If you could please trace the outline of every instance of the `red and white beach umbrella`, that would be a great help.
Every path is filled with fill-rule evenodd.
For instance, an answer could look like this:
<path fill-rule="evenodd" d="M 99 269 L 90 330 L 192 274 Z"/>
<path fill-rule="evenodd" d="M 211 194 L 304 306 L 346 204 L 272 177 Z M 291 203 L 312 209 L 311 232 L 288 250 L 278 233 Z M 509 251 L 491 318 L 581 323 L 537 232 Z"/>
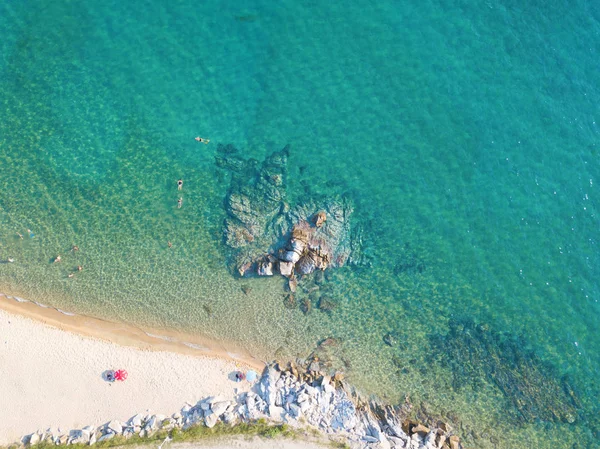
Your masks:
<path fill-rule="evenodd" d="M 128 375 L 128 373 L 126 370 L 120 369 L 115 372 L 115 379 L 119 381 L 123 381 L 127 379 Z"/>

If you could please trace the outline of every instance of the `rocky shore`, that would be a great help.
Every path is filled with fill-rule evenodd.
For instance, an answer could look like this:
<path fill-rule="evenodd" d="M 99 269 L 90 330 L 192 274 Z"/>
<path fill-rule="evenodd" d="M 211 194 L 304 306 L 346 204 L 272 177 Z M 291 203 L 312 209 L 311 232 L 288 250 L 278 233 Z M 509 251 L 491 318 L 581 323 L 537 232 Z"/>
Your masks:
<path fill-rule="evenodd" d="M 219 421 L 232 426 L 239 423 L 250 423 L 262 418 L 274 423 L 285 423 L 295 428 L 312 427 L 333 439 L 347 442 L 351 448 L 454 449 L 462 448 L 459 438 L 445 422 L 438 422 L 433 428 L 406 418 L 411 410 L 409 402 L 398 408 L 381 404 L 363 397 L 344 381 L 342 373 L 338 372 L 331 376 L 321 372 L 317 359 L 302 364 L 290 363 L 284 367 L 277 363 L 268 364 L 251 391 L 239 394 L 232 400 L 215 397 L 207 397 L 194 404 L 187 404 L 170 416 L 157 414 L 137 414 L 125 422 L 114 420 L 99 426 L 91 425 L 67 431 L 52 428 L 24 436 L 17 445 L 33 446 L 42 442 L 58 445 L 86 444 L 91 445 L 120 436 L 128 439 L 138 434 L 141 438 L 153 436 L 160 431 L 168 434 L 176 429 L 184 430 L 202 425 L 212 429 Z"/>

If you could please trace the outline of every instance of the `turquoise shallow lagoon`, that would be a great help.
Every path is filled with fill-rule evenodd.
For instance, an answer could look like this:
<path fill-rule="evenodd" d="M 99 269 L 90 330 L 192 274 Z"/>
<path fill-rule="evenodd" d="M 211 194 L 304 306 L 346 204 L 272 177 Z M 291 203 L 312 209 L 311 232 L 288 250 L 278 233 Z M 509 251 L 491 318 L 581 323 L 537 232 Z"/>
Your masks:
<path fill-rule="evenodd" d="M 455 421 L 469 448 L 599 448 L 600 376 L 599 196 L 600 6 L 594 1 L 558 2 L 381 1 L 377 2 L 165 2 L 4 2 L 0 4 L 0 260 L 0 282 L 0 290 L 76 312 L 142 325 L 178 329 L 236 341 L 261 358 L 306 356 L 327 336 L 340 341 L 328 350 L 333 366 L 345 369 L 354 384 L 395 403 L 409 393 L 417 409 Z M 290 143 L 288 191 L 292 203 L 312 194 L 347 194 L 354 202 L 373 267 L 337 269 L 330 280 L 341 306 L 330 315 L 315 310 L 309 315 L 283 307 L 283 279 L 238 279 L 231 274 L 221 233 L 229 178 L 214 165 L 216 143 L 231 143 L 258 160 Z M 550 394 L 513 385 L 537 376 L 560 389 L 576 411 L 569 419 L 548 419 L 555 402 L 542 400 L 526 408 L 527 394 Z M 177 210 L 178 178 L 184 179 L 183 207 Z M 452 349 L 465 358 L 464 367 L 446 359 Z M 399 343 L 389 347 L 382 339 L 391 332 Z M 211 139 L 209 146 L 193 141 L 196 134 Z M 85 268 L 72 278 L 67 277 L 79 264 Z M 60 253 L 63 263 L 50 263 Z"/>

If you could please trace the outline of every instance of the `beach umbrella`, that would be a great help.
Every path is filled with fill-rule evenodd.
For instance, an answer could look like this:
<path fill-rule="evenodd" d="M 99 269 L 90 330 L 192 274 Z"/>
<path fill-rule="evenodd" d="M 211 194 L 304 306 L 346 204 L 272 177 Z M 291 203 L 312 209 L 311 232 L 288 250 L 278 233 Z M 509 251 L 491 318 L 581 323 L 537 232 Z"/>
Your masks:
<path fill-rule="evenodd" d="M 122 369 L 120 369 L 115 372 L 115 379 L 121 381 L 123 381 L 127 379 L 128 375 L 127 371 Z"/>
<path fill-rule="evenodd" d="M 250 382 L 254 382 L 257 378 L 257 376 L 258 376 L 256 372 L 252 370 L 249 370 L 246 374 L 246 380 Z"/>

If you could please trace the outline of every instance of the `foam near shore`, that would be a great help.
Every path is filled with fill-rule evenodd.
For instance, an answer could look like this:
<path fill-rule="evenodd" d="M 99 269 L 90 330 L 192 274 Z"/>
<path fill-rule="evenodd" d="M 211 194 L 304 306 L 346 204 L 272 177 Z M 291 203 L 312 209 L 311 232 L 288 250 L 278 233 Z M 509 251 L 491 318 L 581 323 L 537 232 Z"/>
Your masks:
<path fill-rule="evenodd" d="M 23 435 L 51 427 L 72 429 L 95 423 L 99 425 L 112 419 L 125 420 L 142 411 L 170 414 L 186 402 L 194 404 L 200 399 L 209 396 L 219 396 L 230 400 L 237 392 L 249 389 L 249 383 L 233 383 L 232 373 L 239 369 L 253 368 L 262 370 L 264 364 L 236 348 L 202 339 L 169 333 L 159 332 L 147 334 L 139 329 L 92 318 L 69 314 L 47 307 L 42 307 L 30 302 L 1 295 L 0 301 L 0 444 L 8 444 L 20 439 Z M 122 368 L 129 371 L 129 378 L 124 382 L 108 383 L 101 377 L 104 370 Z"/>

